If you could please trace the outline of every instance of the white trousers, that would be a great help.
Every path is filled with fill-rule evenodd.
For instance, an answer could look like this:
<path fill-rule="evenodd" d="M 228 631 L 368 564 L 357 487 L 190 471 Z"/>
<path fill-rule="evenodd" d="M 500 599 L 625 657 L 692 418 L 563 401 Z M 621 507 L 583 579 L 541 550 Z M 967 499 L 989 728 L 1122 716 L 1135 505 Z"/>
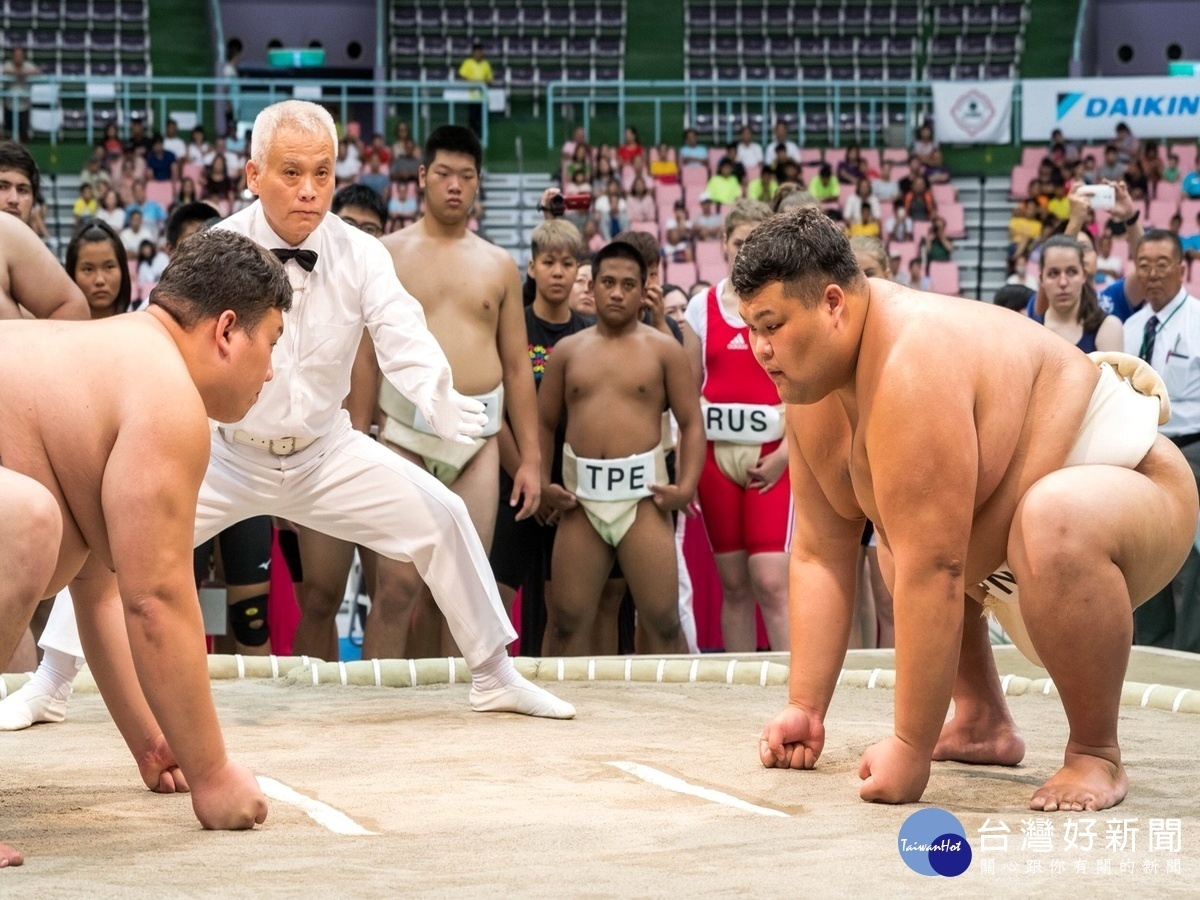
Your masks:
<path fill-rule="evenodd" d="M 487 557 L 462 500 L 429 473 L 351 428 L 344 411 L 332 431 L 301 452 L 285 457 L 226 440 L 218 431 L 213 434 L 211 459 L 199 494 L 194 542 L 198 545 L 232 525 L 254 515 L 275 515 L 352 543 L 363 545 L 391 559 L 413 563 L 431 591 L 466 662 L 473 668 L 501 651 L 517 637 L 504 610 Z M 40 646 L 75 654 L 79 645 L 72 606 L 65 593 L 57 599 Z"/>

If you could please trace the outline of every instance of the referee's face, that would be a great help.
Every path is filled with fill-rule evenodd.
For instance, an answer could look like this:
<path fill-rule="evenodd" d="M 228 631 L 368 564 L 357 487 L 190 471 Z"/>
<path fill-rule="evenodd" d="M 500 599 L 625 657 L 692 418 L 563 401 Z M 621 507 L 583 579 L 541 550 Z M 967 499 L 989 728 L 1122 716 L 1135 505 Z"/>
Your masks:
<path fill-rule="evenodd" d="M 299 245 L 312 233 L 330 209 L 335 186 L 333 169 L 336 156 L 332 140 L 318 138 L 300 131 L 284 128 L 277 133 L 261 167 L 252 159 L 246 163 L 247 186 L 260 199 L 267 222 L 279 237 L 292 246 Z"/>

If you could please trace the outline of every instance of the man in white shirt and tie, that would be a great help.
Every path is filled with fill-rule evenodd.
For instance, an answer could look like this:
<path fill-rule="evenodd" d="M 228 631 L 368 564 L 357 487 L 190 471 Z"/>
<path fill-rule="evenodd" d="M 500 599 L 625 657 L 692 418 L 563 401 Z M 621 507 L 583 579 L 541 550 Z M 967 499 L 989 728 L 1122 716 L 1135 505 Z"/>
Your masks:
<path fill-rule="evenodd" d="M 294 301 L 273 359 L 275 375 L 245 419 L 213 430 L 211 461 L 198 500 L 195 539 L 198 544 L 249 515 L 272 514 L 371 549 L 391 559 L 413 562 L 434 596 L 472 672 L 471 705 L 476 711 L 504 711 L 555 718 L 573 718 L 574 708 L 517 674 L 506 648 L 517 637 L 506 616 L 484 550 L 462 501 L 431 475 L 353 429 L 342 406 L 364 323 L 372 336 L 382 372 L 442 439 L 467 443 L 480 434 L 486 421 L 482 404 L 455 391 L 447 358 L 428 330 L 422 308 L 398 281 L 388 251 L 375 239 L 329 214 L 335 185 L 336 129 L 330 114 L 316 104 L 291 99 L 265 108 L 255 120 L 253 155 L 247 166 L 247 184 L 260 200 L 216 226 L 244 234 L 273 251 L 283 262 L 294 287 Z M 38 697 L 26 698 L 38 723 Z M 42 645 L 55 646 L 48 629 Z"/>
<path fill-rule="evenodd" d="M 1171 404 L 1171 418 L 1159 431 L 1179 446 L 1200 484 L 1200 301 L 1190 295 L 1183 285 L 1186 264 L 1178 236 L 1170 231 L 1155 229 L 1146 231 L 1135 246 L 1136 273 L 1144 286 L 1145 304 L 1124 323 L 1125 352 L 1142 357 L 1163 377 Z M 1135 642 L 1200 653 L 1200 556 L 1195 545 L 1179 573 L 1168 586 L 1135 611 Z"/>

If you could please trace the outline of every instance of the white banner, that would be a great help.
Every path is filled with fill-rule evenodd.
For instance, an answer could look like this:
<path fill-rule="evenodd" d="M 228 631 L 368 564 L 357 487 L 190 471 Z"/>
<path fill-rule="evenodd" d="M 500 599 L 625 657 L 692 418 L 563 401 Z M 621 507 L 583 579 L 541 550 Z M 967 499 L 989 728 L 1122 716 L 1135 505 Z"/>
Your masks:
<path fill-rule="evenodd" d="M 1022 139 L 1027 142 L 1045 142 L 1054 128 L 1060 128 L 1067 139 L 1088 140 L 1113 138 L 1116 124 L 1124 122 L 1138 137 L 1196 137 L 1200 132 L 1200 79 L 1176 77 L 1131 77 L 1123 78 L 1026 79 L 1022 81 Z"/>
<path fill-rule="evenodd" d="M 1011 122 L 1013 81 L 964 82 L 936 82 L 932 83 L 934 119 L 934 130 L 939 142 L 948 144 L 1007 143 L 1011 140 Z"/>

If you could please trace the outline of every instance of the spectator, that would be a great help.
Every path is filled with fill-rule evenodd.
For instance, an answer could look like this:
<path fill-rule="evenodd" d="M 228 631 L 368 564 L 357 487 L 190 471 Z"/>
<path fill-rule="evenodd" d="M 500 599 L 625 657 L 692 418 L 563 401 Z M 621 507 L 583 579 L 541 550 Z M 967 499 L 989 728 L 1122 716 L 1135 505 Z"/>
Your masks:
<path fill-rule="evenodd" d="M 154 134 L 151 139 L 150 150 L 145 154 L 146 165 L 152 179 L 159 182 L 169 182 L 177 179 L 178 173 L 175 154 L 165 149 L 165 140 L 162 135 Z"/>
<path fill-rule="evenodd" d="M 1008 273 L 1005 284 L 1010 285 L 1021 285 L 1035 293 L 1040 285 L 1039 280 L 1029 273 L 1029 254 L 1024 251 L 1018 251 L 1010 258 L 1008 266 Z"/>
<path fill-rule="evenodd" d="M 681 165 L 703 165 L 707 168 L 708 162 L 708 151 L 707 147 L 699 143 L 696 128 L 687 128 L 684 133 L 684 141 L 679 152 L 679 158 Z"/>
<path fill-rule="evenodd" d="M 145 182 L 141 180 L 134 180 L 132 187 L 132 203 L 126 207 L 127 221 L 132 212 L 138 211 L 147 228 L 156 234 L 161 230 L 166 221 L 167 215 L 166 210 L 154 200 L 147 199 L 146 194 Z M 136 254 L 137 246 L 130 248 L 130 252 Z"/>
<path fill-rule="evenodd" d="M 411 190 L 408 182 L 397 181 L 393 176 L 386 206 L 386 224 L 389 231 L 394 231 L 411 223 L 417 219 L 419 214 L 419 205 L 417 194 Z"/>
<path fill-rule="evenodd" d="M 728 162 L 731 167 L 731 173 L 740 186 L 745 184 L 747 175 L 745 167 L 737 160 L 736 143 L 731 143 L 726 146 L 726 151 L 724 155 L 717 163 L 717 171 L 719 172 L 723 163 Z"/>
<path fill-rule="evenodd" d="M 196 125 L 191 131 L 191 139 L 187 146 L 186 155 L 187 162 L 199 166 L 207 165 L 206 161 L 212 149 L 207 142 L 205 130 L 202 125 Z M 115 126 L 112 127 L 115 135 Z"/>
<path fill-rule="evenodd" d="M 1139 141 L 1126 123 L 1122 122 L 1115 125 L 1113 144 L 1117 151 L 1118 162 L 1125 164 L 1139 155 Z"/>
<path fill-rule="evenodd" d="M 879 200 L 872 194 L 871 183 L 865 176 L 858 179 L 855 185 L 855 192 L 847 198 L 842 211 L 843 218 L 851 227 L 862 222 L 863 218 L 862 213 L 864 209 L 869 209 L 872 219 L 875 223 L 877 233 L 882 219 Z"/>
<path fill-rule="evenodd" d="M 1181 175 L 1179 164 L 1179 158 L 1177 154 L 1172 152 L 1167 154 L 1167 163 L 1162 172 L 1162 180 L 1171 183 L 1176 183 L 1180 181 Z"/>
<path fill-rule="evenodd" d="M 915 137 L 912 152 L 924 167 L 933 164 L 933 152 L 939 149 L 938 145 L 934 137 L 932 125 L 927 122 L 918 127 Z"/>
<path fill-rule="evenodd" d="M 679 180 L 679 166 L 675 150 L 664 141 L 660 143 L 652 155 L 649 167 L 649 173 L 657 184 L 677 184 Z"/>
<path fill-rule="evenodd" d="M 95 198 L 92 184 L 83 181 L 79 187 L 79 196 L 73 206 L 73 214 L 76 226 L 82 219 L 94 217 L 98 209 L 98 204 Z"/>
<path fill-rule="evenodd" d="M 1063 150 L 1063 158 L 1065 163 L 1070 166 L 1073 166 L 1080 162 L 1081 158 L 1079 145 L 1065 140 L 1061 129 L 1056 128 L 1052 131 L 1049 148 L 1051 149 L 1057 146 L 1061 146 Z"/>
<path fill-rule="evenodd" d="M 1042 230 L 1042 221 L 1038 214 L 1038 208 L 1035 200 L 1026 198 L 1017 205 L 1008 223 L 1008 236 L 1009 240 L 1008 255 L 1010 259 L 1014 254 L 1027 251 L 1031 244 L 1040 237 Z"/>
<path fill-rule="evenodd" d="M 386 173 L 390 164 L 391 156 L 390 152 L 385 143 L 384 136 L 380 133 L 373 134 L 371 144 L 365 149 L 364 154 L 365 160 L 376 159 L 380 161 L 382 170 Z"/>
<path fill-rule="evenodd" d="M 195 182 L 192 178 L 182 178 L 179 184 L 179 188 L 174 197 L 168 209 L 168 220 L 175 210 L 182 206 L 196 203 L 199 199 Z"/>
<path fill-rule="evenodd" d="M 838 181 L 843 184 L 855 185 L 861 180 L 868 178 L 869 174 L 867 166 L 862 157 L 861 150 L 857 144 L 851 143 L 847 148 L 845 157 L 838 163 L 836 174 Z"/>
<path fill-rule="evenodd" d="M 869 237 L 878 240 L 882 237 L 881 224 L 872 211 L 872 207 L 868 204 L 861 207 L 860 217 L 857 221 L 848 223 L 847 232 L 850 237 Z"/>
<path fill-rule="evenodd" d="M 719 239 L 724 225 L 723 218 L 715 207 L 713 199 L 706 191 L 700 195 L 699 199 L 701 210 L 699 215 L 692 222 L 694 238 L 697 241 L 703 241 Z"/>
<path fill-rule="evenodd" d="M 420 151 L 412 137 L 405 137 L 401 143 L 401 152 L 393 155 L 390 173 L 393 180 L 406 184 L 411 182 L 416 183 L 419 179 L 419 171 L 421 164 Z"/>
<path fill-rule="evenodd" d="M 145 131 L 145 121 L 141 118 L 133 118 L 130 123 L 130 134 L 124 145 L 124 152 L 144 157 L 151 147 L 151 138 Z"/>
<path fill-rule="evenodd" d="M 615 172 L 611 161 L 607 155 L 602 154 L 597 157 L 592 182 L 592 194 L 597 195 L 606 192 L 608 183 L 615 178 Z"/>
<path fill-rule="evenodd" d="M 1121 351 L 1123 347 L 1122 324 L 1116 316 L 1108 315 L 1100 308 L 1095 288 L 1087 274 L 1084 261 L 1084 247 L 1074 238 L 1059 234 L 1051 238 L 1043 245 L 1040 269 L 1040 290 L 1046 309 L 1044 316 L 1033 314 L 1033 318 L 1085 352 L 1101 351 Z"/>
<path fill-rule="evenodd" d="M 136 207 L 127 212 L 127 223 L 119 236 L 127 254 L 136 255 L 142 241 L 154 242 L 156 237 L 153 231 L 144 225 L 141 213 Z"/>
<path fill-rule="evenodd" d="M 590 149 L 586 143 L 576 142 L 571 156 L 565 167 L 567 182 L 574 182 L 576 175 L 582 173 L 585 179 L 590 183 L 592 175 L 592 167 L 590 155 Z"/>
<path fill-rule="evenodd" d="M 620 182 L 615 179 L 610 179 L 603 194 L 596 199 L 593 205 L 594 219 L 597 223 L 599 233 L 607 240 L 629 227 L 629 219 L 626 202 Z"/>
<path fill-rule="evenodd" d="M 951 179 L 951 172 L 943 165 L 942 151 L 935 147 L 928 156 L 929 162 L 925 165 L 924 176 L 928 184 L 942 184 L 949 183 Z"/>
<path fill-rule="evenodd" d="M 1198 158 L 1194 172 L 1190 172 L 1183 178 L 1181 187 L 1184 194 L 1188 197 L 1194 199 L 1200 199 L 1200 158 Z"/>
<path fill-rule="evenodd" d="M 719 161 L 717 173 L 709 179 L 704 192 L 714 201 L 723 206 L 731 205 L 741 198 L 743 193 L 741 181 L 736 176 L 734 172 L 734 162 L 728 157 L 724 157 Z"/>
<path fill-rule="evenodd" d="M 779 185 L 775 175 L 775 169 L 770 165 L 763 165 L 760 171 L 759 177 L 751 181 L 747 188 L 747 196 L 751 199 L 769 203 L 774 197 L 778 189 Z"/>
<path fill-rule="evenodd" d="M 789 135 L 789 129 L 785 120 L 777 120 L 773 133 L 773 139 L 772 143 L 776 145 L 783 144 L 786 149 L 786 154 L 788 158 L 799 163 L 801 159 L 801 151 L 797 144 L 790 140 Z"/>
<path fill-rule="evenodd" d="M 928 221 L 932 219 L 936 211 L 936 207 L 932 195 L 929 191 L 923 176 L 917 176 L 912 181 L 912 189 L 905 195 L 904 200 L 905 209 L 908 217 L 914 221 Z"/>
<path fill-rule="evenodd" d="M 1106 230 L 1099 236 L 1096 254 L 1096 281 L 1099 286 L 1106 286 L 1123 276 L 1124 268 L 1121 258 L 1115 255 L 1112 249 L 1113 237 L 1110 231 Z"/>
<path fill-rule="evenodd" d="M 124 146 L 119 137 L 117 126 L 114 122 L 109 122 L 105 127 L 103 132 L 102 143 L 105 153 L 107 163 L 111 165 L 117 163 L 123 157 Z"/>
<path fill-rule="evenodd" d="M 80 174 L 80 181 L 91 185 L 95 196 L 100 197 L 110 184 L 110 176 L 104 167 L 105 159 L 105 153 L 101 145 L 97 145 L 86 161 L 83 169 Z"/>
<path fill-rule="evenodd" d="M 840 197 L 840 184 L 833 174 L 832 167 L 827 163 L 822 163 L 817 173 L 809 182 L 807 186 L 808 193 L 821 204 L 836 203 Z"/>
<path fill-rule="evenodd" d="M 65 265 L 67 271 L 85 296 L 93 319 L 105 318 L 126 311 L 131 304 L 132 287 L 125 246 L 112 229 L 101 221 L 94 220 L 84 223 L 76 230 L 67 247 Z"/>
<path fill-rule="evenodd" d="M 563 192 L 564 195 L 592 195 L 592 186 L 587 173 L 583 168 L 576 168 L 574 171 L 568 184 L 564 185 Z"/>
<path fill-rule="evenodd" d="M 391 186 L 391 178 L 383 161 L 378 155 L 372 154 L 367 159 L 364 170 L 359 175 L 358 182 L 375 191 L 385 201 L 389 194 Z"/>
<path fill-rule="evenodd" d="M 898 193 L 902 196 L 911 192 L 913 179 L 919 176 L 923 176 L 924 170 L 924 164 L 914 155 L 909 155 L 906 174 L 900 178 L 898 185 L 899 189 Z"/>
<path fill-rule="evenodd" d="M 1024 285 L 1012 284 L 1004 284 L 995 294 L 992 301 L 994 305 L 1003 307 L 1023 314 L 1030 300 L 1036 292 Z"/>
<path fill-rule="evenodd" d="M 794 184 L 798 187 L 802 187 L 801 182 L 800 167 L 798 163 L 790 159 L 786 159 L 783 163 L 775 165 L 776 179 L 781 186 L 788 183 Z"/>
<path fill-rule="evenodd" d="M 241 158 L 236 152 L 228 148 L 226 136 L 218 136 L 215 140 L 212 149 L 205 155 L 204 164 L 211 167 L 213 160 L 219 155 L 224 159 L 226 173 L 232 178 L 236 179 L 241 172 L 242 166 Z"/>
<path fill-rule="evenodd" d="M 1096 169 L 1097 178 L 1103 181 L 1117 181 L 1124 178 L 1127 163 L 1119 158 L 1118 149 L 1114 144 L 1110 144 L 1105 147 L 1103 161 Z"/>
<path fill-rule="evenodd" d="M 752 129 L 747 125 L 743 125 L 740 134 L 740 140 L 736 147 L 736 160 L 746 169 L 762 165 L 764 161 L 763 149 L 758 143 L 754 141 Z"/>
<path fill-rule="evenodd" d="M 954 242 L 945 234 L 946 222 L 942 217 L 936 216 L 932 219 L 930 231 L 922 241 L 920 252 L 927 262 L 942 262 L 952 260 L 955 247 Z"/>
<path fill-rule="evenodd" d="M 924 272 L 924 266 L 919 255 L 910 259 L 906 274 L 897 276 L 897 280 L 901 283 L 916 290 L 927 291 L 931 289 L 931 279 Z"/>
<path fill-rule="evenodd" d="M 685 240 L 692 241 L 695 239 L 693 224 L 687 219 L 686 204 L 681 198 L 675 202 L 673 209 L 672 217 L 669 223 L 669 227 L 674 227 L 679 229 Z"/>
<path fill-rule="evenodd" d="M 884 223 L 884 240 L 889 244 L 896 241 L 907 242 L 914 239 L 914 229 L 912 221 L 908 216 L 903 197 L 896 197 L 892 203 L 892 214 Z"/>
<path fill-rule="evenodd" d="M 157 284 L 169 261 L 167 255 L 157 248 L 154 242 L 146 240 L 139 245 L 137 260 L 137 274 L 138 296 L 143 298 L 148 297 L 150 293 Z"/>
<path fill-rule="evenodd" d="M 1128 188 L 1131 199 L 1137 202 L 1144 202 L 1150 195 L 1150 181 L 1144 169 L 1141 158 L 1135 157 L 1128 162 L 1124 175 L 1124 180 Z"/>
<path fill-rule="evenodd" d="M 235 183 L 228 173 L 225 154 L 215 154 L 205 173 L 205 179 L 204 200 L 211 201 L 230 203 L 235 189 Z"/>
<path fill-rule="evenodd" d="M 163 139 L 163 146 L 166 151 L 172 153 L 175 157 L 176 161 L 183 161 L 187 153 L 187 146 L 185 142 L 178 132 L 178 125 L 174 118 L 168 118 L 165 127 L 165 135 Z"/>
<path fill-rule="evenodd" d="M 664 311 L 666 316 L 682 326 L 685 321 L 685 312 L 689 297 L 682 287 L 671 284 L 662 285 Z"/>
<path fill-rule="evenodd" d="M 406 121 L 400 120 L 396 122 L 395 131 L 395 139 L 391 147 L 391 153 L 393 164 L 397 158 L 403 155 L 411 155 L 410 142 L 412 138 L 409 124 Z"/>
<path fill-rule="evenodd" d="M 637 129 L 632 126 L 627 126 L 624 131 L 624 141 L 617 150 L 618 160 L 624 165 L 631 165 L 636 157 L 645 157 L 645 150 L 640 141 Z"/>
<path fill-rule="evenodd" d="M 1157 183 L 1163 179 L 1164 166 L 1160 151 L 1160 146 L 1158 140 L 1146 139 L 1141 145 L 1139 157 L 1142 171 L 1150 185 L 1152 191 L 1157 187 Z"/>
<path fill-rule="evenodd" d="M 676 226 L 667 227 L 664 244 L 661 249 L 663 258 L 668 262 L 678 263 L 689 262 L 693 259 L 691 246 L 683 232 Z"/>
<path fill-rule="evenodd" d="M 590 154 L 590 148 L 587 141 L 586 134 L 586 130 L 581 126 L 577 126 L 573 131 L 570 139 L 564 142 L 560 151 L 560 155 L 561 161 L 565 164 L 572 160 L 577 158 L 579 148 L 582 147 Z"/>
<path fill-rule="evenodd" d="M 604 246 L 609 241 L 599 232 L 599 227 L 595 219 L 589 219 L 585 224 L 583 231 L 583 238 L 587 249 L 589 253 L 594 253 Z"/>
<path fill-rule="evenodd" d="M 892 178 L 892 164 L 890 160 L 883 159 L 881 163 L 879 172 L 870 179 L 872 193 L 880 203 L 889 203 L 899 196 L 900 191 L 899 186 Z"/>
<path fill-rule="evenodd" d="M 777 213 L 800 208 L 819 208 L 820 205 L 811 194 L 795 181 L 786 181 L 781 184 L 771 205 L 772 212 Z"/>
<path fill-rule="evenodd" d="M 653 196 L 649 193 L 644 178 L 638 176 L 633 181 L 629 194 L 626 199 L 626 208 L 630 223 L 643 222 L 657 222 L 657 210 Z"/>
<path fill-rule="evenodd" d="M 108 225 L 115 233 L 119 233 L 125 226 L 126 220 L 126 212 L 115 189 L 108 187 L 101 196 L 99 207 L 95 214 L 96 218 Z"/>
<path fill-rule="evenodd" d="M 475 39 L 472 44 L 471 55 L 462 62 L 458 69 L 458 76 L 465 81 L 479 84 L 490 85 L 494 79 L 494 73 L 489 61 L 485 57 L 484 45 L 481 40 Z M 477 136 L 481 134 L 486 102 L 481 95 L 478 99 L 473 94 L 472 102 L 468 103 L 470 128 Z"/>
<path fill-rule="evenodd" d="M 21 46 L 13 46 L 10 51 L 10 58 L 3 66 L 0 73 L 10 82 L 4 86 L 3 99 L 5 118 L 11 125 L 10 132 L 13 139 L 22 142 L 29 141 L 30 95 L 29 79 L 42 75 L 41 69 L 35 64 L 27 59 L 25 48 Z"/>
<path fill-rule="evenodd" d="M 1080 163 L 1078 169 L 1078 180 L 1085 184 L 1096 184 L 1100 182 L 1100 177 L 1096 165 L 1094 157 L 1088 155 Z"/>

